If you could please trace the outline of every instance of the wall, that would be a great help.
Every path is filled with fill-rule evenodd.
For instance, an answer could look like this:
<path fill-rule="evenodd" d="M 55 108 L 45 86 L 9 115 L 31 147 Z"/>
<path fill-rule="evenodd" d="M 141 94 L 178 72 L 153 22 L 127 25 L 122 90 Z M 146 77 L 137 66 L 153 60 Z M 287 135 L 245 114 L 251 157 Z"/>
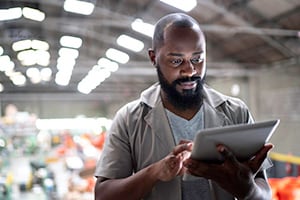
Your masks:
<path fill-rule="evenodd" d="M 232 95 L 231 90 L 230 90 L 233 84 L 239 84 L 241 93 L 237 96 L 244 100 L 248 106 L 253 116 L 256 121 L 262 121 L 272 119 L 280 119 L 281 121 L 279 126 L 274 135 L 272 136 L 271 141 L 275 146 L 273 150 L 275 152 L 300 156 L 300 148 L 299 144 L 300 138 L 300 73 L 300 66 L 282 66 L 279 68 L 271 68 L 258 70 L 250 76 L 238 77 L 226 77 L 212 78 L 208 80 L 209 84 L 214 88 L 228 95 Z"/>
<path fill-rule="evenodd" d="M 259 71 L 256 76 L 252 77 L 250 83 L 250 90 L 253 96 L 250 99 L 251 105 L 257 120 L 280 118 L 281 122 L 271 141 L 276 145 L 273 151 L 283 153 L 289 153 L 295 155 L 300 156 L 300 148 L 299 144 L 300 138 L 300 80 L 300 66 L 296 67 L 284 67 Z"/>

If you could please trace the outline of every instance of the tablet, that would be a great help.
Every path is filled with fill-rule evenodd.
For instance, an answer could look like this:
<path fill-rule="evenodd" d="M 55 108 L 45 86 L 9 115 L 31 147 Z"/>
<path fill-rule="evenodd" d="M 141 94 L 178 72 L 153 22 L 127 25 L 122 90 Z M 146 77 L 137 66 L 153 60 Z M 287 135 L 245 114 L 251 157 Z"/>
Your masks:
<path fill-rule="evenodd" d="M 263 146 L 267 142 L 268 142 L 278 125 L 280 121 L 278 118 L 277 120 L 273 120 L 261 122 L 250 124 L 241 124 L 215 128 L 201 130 L 200 132 L 195 135 L 193 149 L 191 154 L 191 158 L 198 160 L 210 162 L 222 162 L 223 158 L 216 148 L 216 145 L 222 144 L 228 147 L 233 153 L 239 161 L 243 161 L 251 159 Z"/>

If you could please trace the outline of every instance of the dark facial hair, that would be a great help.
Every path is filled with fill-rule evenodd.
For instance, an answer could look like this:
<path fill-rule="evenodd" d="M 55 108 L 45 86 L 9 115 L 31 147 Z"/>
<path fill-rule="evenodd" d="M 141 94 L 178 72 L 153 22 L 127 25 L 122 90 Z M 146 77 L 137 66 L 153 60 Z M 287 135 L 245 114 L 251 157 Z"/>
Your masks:
<path fill-rule="evenodd" d="M 203 97 L 203 81 L 200 76 L 187 77 L 185 78 L 178 79 L 174 81 L 170 84 L 168 82 L 162 73 L 160 69 L 160 66 L 156 66 L 157 70 L 158 78 L 162 89 L 166 94 L 167 100 L 176 108 L 182 110 L 199 107 L 202 103 Z M 176 85 L 187 81 L 196 81 L 197 85 L 195 89 L 183 90 L 182 94 L 176 90 Z"/>

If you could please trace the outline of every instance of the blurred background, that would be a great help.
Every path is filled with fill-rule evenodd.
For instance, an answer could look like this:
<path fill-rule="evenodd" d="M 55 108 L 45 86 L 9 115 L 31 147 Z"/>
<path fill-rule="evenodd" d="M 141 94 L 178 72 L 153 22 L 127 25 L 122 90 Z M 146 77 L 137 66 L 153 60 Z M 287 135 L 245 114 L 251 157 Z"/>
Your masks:
<path fill-rule="evenodd" d="M 256 121 L 262 121 L 280 118 L 281 122 L 271 140 L 275 146 L 270 155 L 275 165 L 268 171 L 273 190 L 273 199 L 299 199 L 300 183 L 299 179 L 300 149 L 298 144 L 300 140 L 300 20 L 300 0 L 187 0 L 183 1 L 147 0 L 0 0 L 0 6 L 0 181 L 0 199 L 64 199 L 93 199 L 93 188 L 95 180 L 93 174 L 95 164 L 100 155 L 105 136 L 117 109 L 129 101 L 138 98 L 141 91 L 157 81 L 156 72 L 147 57 L 147 49 L 151 47 L 151 37 L 155 22 L 166 14 L 174 12 L 185 12 L 198 20 L 206 36 L 207 46 L 207 83 L 214 88 L 226 94 L 240 98 L 246 102 Z"/>

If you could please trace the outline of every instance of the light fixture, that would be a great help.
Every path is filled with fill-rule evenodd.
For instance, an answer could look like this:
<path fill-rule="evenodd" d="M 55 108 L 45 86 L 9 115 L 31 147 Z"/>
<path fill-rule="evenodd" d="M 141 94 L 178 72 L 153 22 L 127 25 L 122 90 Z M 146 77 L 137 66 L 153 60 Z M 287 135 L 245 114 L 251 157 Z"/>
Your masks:
<path fill-rule="evenodd" d="M 14 62 L 11 61 L 10 57 L 6 55 L 2 55 L 1 57 L 0 55 L 0 71 L 5 72 L 11 71 L 13 70 L 15 66 Z"/>
<path fill-rule="evenodd" d="M 69 83 L 71 76 L 72 75 L 68 74 L 67 73 L 71 73 L 73 72 L 69 72 L 65 73 L 66 72 L 60 71 L 59 70 L 56 74 L 55 80 L 56 84 L 63 86 L 67 86 Z"/>
<path fill-rule="evenodd" d="M 3 55 L 1 56 L 0 57 L 0 65 L 5 65 L 10 62 L 10 57 L 7 55 Z"/>
<path fill-rule="evenodd" d="M 15 52 L 20 51 L 32 48 L 33 49 L 39 50 L 43 50 L 47 51 L 49 48 L 49 44 L 47 42 L 39 40 L 32 40 L 26 39 L 28 40 L 21 40 L 13 43 L 12 47 Z"/>
<path fill-rule="evenodd" d="M 76 48 L 80 48 L 82 44 L 82 39 L 78 37 L 68 36 L 62 36 L 60 39 L 60 44 L 65 47 Z"/>
<path fill-rule="evenodd" d="M 100 58 L 97 63 L 99 67 L 100 66 L 101 68 L 105 68 L 107 69 L 111 72 L 113 72 L 117 71 L 119 67 L 118 63 L 108 60 L 110 59 L 104 58 Z"/>
<path fill-rule="evenodd" d="M 64 5 L 64 10 L 68 12 L 71 12 L 84 15 L 88 15 L 92 14 L 93 11 L 95 6 L 93 3 L 83 1 L 75 0 L 65 0 Z"/>
<path fill-rule="evenodd" d="M 0 56 L 4 53 L 4 49 L 0 46 Z"/>
<path fill-rule="evenodd" d="M 17 52 L 17 51 L 21 51 L 26 49 L 30 49 L 31 47 L 31 40 L 27 40 L 29 39 L 25 40 L 21 40 L 13 43 L 12 45 L 12 49 Z"/>
<path fill-rule="evenodd" d="M 22 17 L 22 9 L 19 7 L 15 7 L 17 8 L 1 9 L 0 10 L 0 21 L 9 20 L 17 19 Z"/>
<path fill-rule="evenodd" d="M 154 25 L 147 23 L 143 22 L 143 20 L 138 18 L 137 20 L 136 18 L 136 20 L 132 22 L 131 26 L 133 30 L 143 34 L 150 37 L 153 37 L 154 29 Z"/>
<path fill-rule="evenodd" d="M 57 69 L 60 70 L 64 70 L 66 69 L 73 70 L 74 67 L 76 63 L 76 60 L 72 58 L 60 57 L 57 60 Z"/>
<path fill-rule="evenodd" d="M 52 73 L 52 70 L 50 68 L 46 67 L 47 68 L 42 68 L 40 72 L 42 80 L 45 81 L 50 81 Z"/>
<path fill-rule="evenodd" d="M 3 92 L 4 91 L 4 87 L 2 83 L 0 83 L 0 92 Z"/>
<path fill-rule="evenodd" d="M 181 0 L 159 0 L 162 2 L 169 5 L 184 11 L 187 12 L 191 11 L 195 6 L 196 8 L 197 3 L 197 0 L 185 0 L 184 2 Z"/>
<path fill-rule="evenodd" d="M 238 84 L 233 84 L 231 88 L 231 94 L 234 96 L 238 96 L 240 93 L 240 85 Z"/>
<path fill-rule="evenodd" d="M 36 50 L 35 52 L 36 64 L 43 66 L 48 66 L 50 62 L 50 53 L 47 51 L 40 50 Z"/>
<path fill-rule="evenodd" d="M 15 72 L 11 74 L 10 78 L 14 85 L 21 86 L 25 85 L 26 81 L 26 77 L 21 73 L 19 72 Z"/>
<path fill-rule="evenodd" d="M 121 35 L 117 38 L 117 44 L 121 46 L 126 48 L 135 52 L 137 52 L 141 51 L 144 47 L 144 43 L 141 41 L 127 35 L 123 35 L 125 34 Z"/>
<path fill-rule="evenodd" d="M 106 52 L 106 56 L 111 59 L 122 64 L 124 64 L 128 62 L 129 60 L 129 55 L 121 51 L 117 50 L 113 48 L 109 48 Z"/>
<path fill-rule="evenodd" d="M 111 75 L 111 73 L 108 69 L 98 65 L 95 65 L 88 73 L 79 83 L 77 87 L 78 91 L 85 94 L 88 94 L 99 85 L 106 79 Z"/>
<path fill-rule="evenodd" d="M 34 67 L 31 67 L 27 69 L 26 72 L 27 77 L 32 78 L 36 76 L 39 76 L 40 73 L 38 68 Z"/>
<path fill-rule="evenodd" d="M 30 50 L 26 50 L 22 51 L 17 54 L 17 57 L 19 61 L 28 60 L 33 60 L 31 59 L 35 57 L 35 51 L 31 49 Z"/>
<path fill-rule="evenodd" d="M 31 46 L 33 49 L 42 50 L 46 51 L 49 50 L 49 44 L 47 42 L 39 40 L 32 40 L 31 42 Z"/>
<path fill-rule="evenodd" d="M 76 49 L 74 49 L 62 47 L 61 49 L 60 47 L 58 54 L 60 55 L 58 56 L 64 57 L 76 59 L 79 55 L 79 51 Z"/>
<path fill-rule="evenodd" d="M 23 16 L 26 18 L 36 21 L 43 21 L 45 18 L 45 13 L 37 9 L 26 7 L 24 7 L 22 11 L 23 12 Z"/>

